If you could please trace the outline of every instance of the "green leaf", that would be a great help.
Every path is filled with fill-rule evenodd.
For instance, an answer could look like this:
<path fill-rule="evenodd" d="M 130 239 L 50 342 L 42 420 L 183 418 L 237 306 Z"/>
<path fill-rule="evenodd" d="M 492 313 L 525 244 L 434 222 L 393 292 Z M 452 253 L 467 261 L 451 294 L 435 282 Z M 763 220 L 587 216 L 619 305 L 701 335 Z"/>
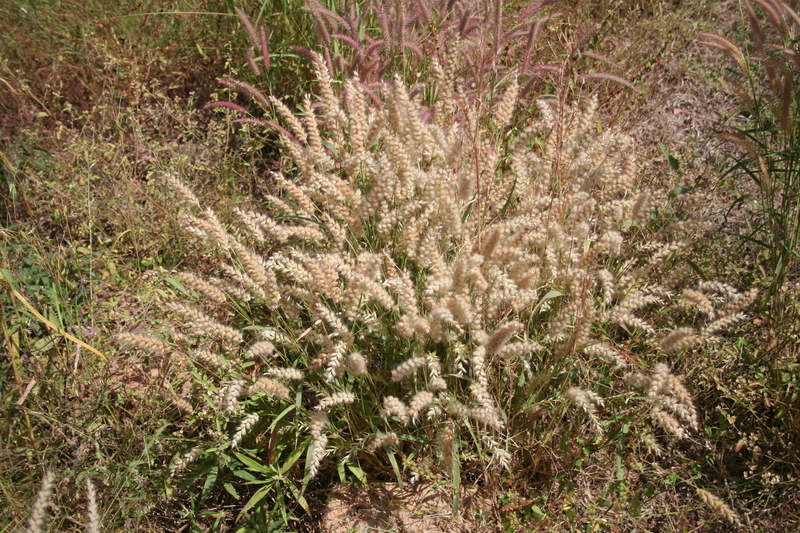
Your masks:
<path fill-rule="evenodd" d="M 251 470 L 257 472 L 265 474 L 270 474 L 271 472 L 268 467 L 249 457 L 238 452 L 234 452 L 234 455 L 244 464 Z"/>
<path fill-rule="evenodd" d="M 240 516 L 244 514 L 264 499 L 269 492 L 272 488 L 271 484 L 262 487 L 256 492 L 244 506 L 241 511 Z"/>
<path fill-rule="evenodd" d="M 403 480 L 401 471 L 394 453 L 390 448 L 387 448 L 386 451 L 396 477 L 398 483 L 398 487 L 401 488 L 403 487 Z"/>
<path fill-rule="evenodd" d="M 165 279 L 166 283 L 170 285 L 174 288 L 180 292 L 184 294 L 188 294 L 187 290 L 182 283 L 180 277 L 169 277 Z"/>
<path fill-rule="evenodd" d="M 364 471 L 360 467 L 356 465 L 348 464 L 347 466 L 349 470 L 353 473 L 362 485 L 367 485 L 367 477 Z"/>
<path fill-rule="evenodd" d="M 534 309 L 535 314 L 544 304 L 546 302 L 551 299 L 563 296 L 563 292 L 556 290 L 551 290 L 542 297 L 542 298 L 536 305 Z"/>
<path fill-rule="evenodd" d="M 707 277 L 700 266 L 693 261 L 686 258 L 686 262 L 690 267 L 701 279 L 705 281 L 708 279 Z"/>
<path fill-rule="evenodd" d="M 215 485 L 218 475 L 218 467 L 214 466 L 209 471 L 204 484 L 203 488 L 201 492 L 201 500 L 204 500 L 207 496 L 211 489 Z"/>
<path fill-rule="evenodd" d="M 530 508 L 530 509 L 536 521 L 540 521 L 544 518 L 545 514 L 538 506 L 534 505 Z"/>
<path fill-rule="evenodd" d="M 658 144 L 667 161 L 673 170 L 678 171 L 680 166 L 680 164 L 677 159 L 667 152 L 666 147 L 662 144 Z"/>
<path fill-rule="evenodd" d="M 310 512 L 310 508 L 306 500 L 301 492 L 295 487 L 294 483 L 290 481 L 286 481 L 284 484 L 287 486 L 295 499 L 301 506 L 306 512 Z"/>
<path fill-rule="evenodd" d="M 61 336 L 57 335 L 49 335 L 39 339 L 31 345 L 29 350 L 32 355 L 37 355 L 52 349 L 61 338 Z"/>
<path fill-rule="evenodd" d="M 298 460 L 305 450 L 306 449 L 302 446 L 297 446 L 290 456 L 289 456 L 281 467 L 279 471 L 281 475 L 285 474 L 289 470 L 295 465 Z"/>
<path fill-rule="evenodd" d="M 398 434 L 398 438 L 402 441 L 413 442 L 426 445 L 431 445 L 431 440 L 423 438 L 413 435 L 407 434 Z"/>
<path fill-rule="evenodd" d="M 672 168 L 673 170 L 678 171 L 680 166 L 679 162 L 676 158 L 669 154 L 667 154 L 666 157 L 669 164 Z"/>
<path fill-rule="evenodd" d="M 258 479 L 249 472 L 245 470 L 234 470 L 232 473 L 237 477 L 249 482 L 256 482 L 257 480 Z"/>
<path fill-rule="evenodd" d="M 632 516 L 636 517 L 640 515 L 642 502 L 641 502 L 639 492 L 637 492 L 634 496 L 631 503 L 631 512 Z"/>
<path fill-rule="evenodd" d="M 277 425 L 282 419 L 296 408 L 296 405 L 292 404 L 286 408 L 274 419 L 272 423 L 269 427 L 270 430 L 274 430 L 277 426 Z"/>
<path fill-rule="evenodd" d="M 233 486 L 229 483 L 225 483 L 223 486 L 226 491 L 232 496 L 236 499 L 239 499 L 239 495 Z"/>

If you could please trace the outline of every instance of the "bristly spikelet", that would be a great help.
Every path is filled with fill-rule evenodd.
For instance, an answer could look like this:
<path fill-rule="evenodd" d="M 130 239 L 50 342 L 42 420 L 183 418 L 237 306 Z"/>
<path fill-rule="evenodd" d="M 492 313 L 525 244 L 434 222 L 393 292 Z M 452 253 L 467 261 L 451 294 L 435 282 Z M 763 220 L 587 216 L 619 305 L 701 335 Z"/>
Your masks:
<path fill-rule="evenodd" d="M 409 359 L 400 364 L 393 369 L 391 375 L 391 380 L 394 382 L 398 382 L 412 376 L 419 368 L 427 366 L 428 362 L 427 358 L 422 356 Z"/>
<path fill-rule="evenodd" d="M 482 407 L 470 408 L 466 413 L 468 417 L 485 426 L 493 429 L 497 431 L 502 431 L 505 427 L 505 423 L 496 409 Z"/>
<path fill-rule="evenodd" d="M 391 447 L 399 445 L 399 439 L 395 433 L 389 433 L 384 435 L 376 437 L 368 444 L 367 449 L 370 453 L 374 453 L 378 450 L 385 447 Z"/>
<path fill-rule="evenodd" d="M 457 459 L 454 455 L 455 435 L 453 420 L 449 420 L 440 426 L 438 433 L 438 452 L 441 458 L 445 474 L 450 477 L 453 471 L 453 461 Z"/>
<path fill-rule="evenodd" d="M 187 305 L 175 302 L 168 302 L 166 305 L 169 310 L 178 315 L 186 319 L 187 325 L 201 331 L 211 337 L 230 342 L 234 344 L 241 344 L 244 340 L 242 334 L 238 331 L 230 327 L 219 323 L 211 317 L 192 307 Z"/>
<path fill-rule="evenodd" d="M 263 392 L 281 400 L 285 400 L 289 399 L 290 391 L 286 386 L 276 380 L 265 377 L 259 377 L 247 390 L 247 395 L 253 395 L 259 392 Z"/>
<path fill-rule="evenodd" d="M 658 425 L 679 439 L 688 438 L 687 428 L 695 431 L 699 430 L 699 420 L 695 406 L 689 393 L 679 378 L 671 373 L 669 366 L 663 363 L 659 363 L 654 366 L 650 377 L 637 373 L 628 373 L 623 379 L 630 384 L 644 389 L 652 400 L 654 405 L 651 411 L 651 416 Z"/>
<path fill-rule="evenodd" d="M 201 205 L 198 199 L 190 189 L 178 178 L 172 174 L 168 174 L 166 177 L 167 183 L 180 198 L 185 203 L 191 206 L 191 207 L 199 209 Z"/>
<path fill-rule="evenodd" d="M 603 406 L 603 401 L 601 397 L 595 393 L 576 387 L 570 387 L 565 393 L 565 397 L 583 410 L 588 417 L 596 431 L 602 433 L 603 429 L 599 419 L 596 413 L 598 406 Z"/>
<path fill-rule="evenodd" d="M 239 397 L 244 393 L 245 381 L 242 379 L 233 379 L 224 387 L 218 392 L 219 402 L 220 407 L 229 413 L 235 413 L 240 410 Z"/>
<path fill-rule="evenodd" d="M 510 122 L 517 96 L 519 92 L 519 86 L 515 77 L 511 82 L 497 105 L 495 113 L 493 118 L 495 127 L 499 130 L 504 129 Z"/>
<path fill-rule="evenodd" d="M 309 431 L 312 437 L 312 442 L 308 454 L 308 463 L 306 469 L 308 478 L 315 478 L 322 460 L 326 454 L 326 449 L 328 438 L 323 432 L 328 423 L 327 411 L 321 410 L 317 410 L 312 413 L 309 427 Z"/>
<path fill-rule="evenodd" d="M 327 453 L 326 446 L 327 448 L 328 437 L 323 434 L 313 438 L 309 449 L 307 469 L 307 474 L 309 478 L 314 478 L 317 474 L 322 461 Z"/>
<path fill-rule="evenodd" d="M 171 347 L 165 342 L 155 336 L 137 333 L 124 332 L 117 335 L 117 341 L 123 344 L 138 348 L 152 355 L 161 356 L 165 355 L 171 351 Z"/>
<path fill-rule="evenodd" d="M 184 471 L 193 463 L 203 455 L 204 451 L 202 445 L 197 445 L 184 455 L 175 460 L 175 461 L 170 468 L 170 476 L 172 477 Z"/>
<path fill-rule="evenodd" d="M 312 413 L 310 422 L 309 427 L 309 433 L 315 438 L 320 436 L 327 425 L 328 421 L 327 411 L 321 410 L 317 410 Z"/>
<path fill-rule="evenodd" d="M 500 326 L 488 340 L 485 346 L 486 351 L 489 353 L 497 353 L 500 348 L 515 334 L 522 330 L 523 326 L 520 322 L 515 321 L 511 321 Z"/>
<path fill-rule="evenodd" d="M 240 423 L 235 434 L 231 437 L 230 448 L 237 448 L 244 438 L 258 421 L 260 416 L 256 413 L 251 413 L 246 416 Z"/>
<path fill-rule="evenodd" d="M 47 508 L 50 506 L 52 491 L 54 484 L 54 476 L 52 472 L 48 471 L 43 478 L 42 483 L 35 502 L 31 510 L 31 514 L 29 518 L 26 533 L 41 533 L 45 521 Z"/>
<path fill-rule="evenodd" d="M 355 375 L 359 376 L 365 374 L 367 370 L 367 362 L 365 357 L 359 352 L 352 352 L 347 357 L 347 366 L 350 371 Z"/>
<path fill-rule="evenodd" d="M 182 283 L 190 289 L 198 292 L 213 302 L 219 304 L 225 304 L 227 300 L 224 292 L 213 284 L 190 272 L 178 273 Z"/>
<path fill-rule="evenodd" d="M 399 399 L 393 396 L 386 396 L 383 400 L 383 408 L 381 411 L 381 415 L 386 417 L 397 416 L 403 423 L 407 423 L 409 418 L 409 414 L 407 406 Z"/>
<path fill-rule="evenodd" d="M 285 380 L 290 381 L 300 381 L 304 379 L 305 375 L 303 371 L 299 369 L 295 368 L 270 368 L 265 371 L 266 375 Z"/>
<path fill-rule="evenodd" d="M 197 350 L 192 352 L 192 356 L 200 363 L 219 369 L 225 369 L 229 367 L 230 363 L 225 358 L 218 354 L 207 350 Z"/>
<path fill-rule="evenodd" d="M 663 352 L 668 353 L 676 351 L 691 344 L 700 337 L 694 329 L 689 327 L 682 327 L 672 332 L 662 339 L 659 346 Z"/>
<path fill-rule="evenodd" d="M 433 393 L 429 391 L 420 391 L 408 402 L 408 415 L 413 419 L 418 418 L 422 413 L 426 409 L 433 403 L 435 397 Z"/>
<path fill-rule="evenodd" d="M 186 400 L 178 397 L 172 397 L 171 400 L 174 406 L 184 415 L 191 415 L 194 411 L 193 405 Z"/>
<path fill-rule="evenodd" d="M 688 435 L 678 420 L 667 413 L 662 409 L 656 406 L 651 412 L 652 418 L 664 429 L 679 439 L 685 439 Z"/>
<path fill-rule="evenodd" d="M 716 513 L 731 524 L 738 528 L 743 526 L 739 515 L 728 506 L 723 500 L 711 493 L 703 489 L 697 488 L 696 492 L 699 498 Z"/>
<path fill-rule="evenodd" d="M 327 411 L 334 406 L 344 404 L 349 404 L 355 402 L 355 394 L 348 392 L 337 392 L 328 397 L 322 399 L 314 409 L 318 411 Z"/>
<path fill-rule="evenodd" d="M 87 477 L 86 481 L 87 503 L 87 525 L 86 527 L 87 533 L 100 533 L 100 515 L 97 503 L 95 487 L 91 479 Z"/>
<path fill-rule="evenodd" d="M 246 358 L 251 359 L 262 358 L 274 355 L 274 345 L 269 341 L 260 341 L 255 343 L 248 348 L 244 354 Z"/>

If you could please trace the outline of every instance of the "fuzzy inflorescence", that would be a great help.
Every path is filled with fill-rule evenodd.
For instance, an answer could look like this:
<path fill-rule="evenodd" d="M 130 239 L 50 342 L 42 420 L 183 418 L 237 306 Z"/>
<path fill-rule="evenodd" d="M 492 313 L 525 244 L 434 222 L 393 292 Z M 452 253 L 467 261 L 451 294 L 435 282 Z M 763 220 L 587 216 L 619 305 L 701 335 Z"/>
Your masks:
<path fill-rule="evenodd" d="M 52 472 L 47 472 L 44 477 L 39 492 L 31 510 L 31 514 L 27 526 L 26 533 L 41 533 L 45 521 L 47 509 L 51 503 L 51 499 L 54 482 L 54 476 Z"/>

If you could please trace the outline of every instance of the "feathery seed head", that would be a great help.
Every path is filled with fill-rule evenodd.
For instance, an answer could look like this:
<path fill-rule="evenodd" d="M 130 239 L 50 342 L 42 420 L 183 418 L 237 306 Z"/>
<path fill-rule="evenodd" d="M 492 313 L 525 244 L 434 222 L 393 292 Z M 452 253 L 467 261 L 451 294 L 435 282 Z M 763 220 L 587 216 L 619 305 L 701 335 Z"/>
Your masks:
<path fill-rule="evenodd" d="M 47 508 L 51 505 L 51 497 L 54 484 L 54 476 L 52 472 L 48 471 L 45 475 L 33 506 L 31 512 L 28 522 L 26 533 L 41 533 L 45 521 Z"/>

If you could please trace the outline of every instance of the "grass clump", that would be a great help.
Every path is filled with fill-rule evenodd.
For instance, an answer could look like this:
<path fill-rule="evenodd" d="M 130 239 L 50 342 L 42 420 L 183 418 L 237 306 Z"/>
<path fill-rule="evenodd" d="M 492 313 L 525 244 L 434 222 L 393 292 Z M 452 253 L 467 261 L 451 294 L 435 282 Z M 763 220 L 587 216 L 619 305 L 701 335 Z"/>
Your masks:
<path fill-rule="evenodd" d="M 744 5 L 753 37 L 745 49 L 723 35 L 704 33 L 707 45 L 721 50 L 733 59 L 739 76 L 735 86 L 746 117 L 743 127 L 720 135 L 740 150 L 736 162 L 725 175 L 728 179 L 746 178 L 755 188 L 755 192 L 745 191 L 738 201 L 752 204 L 754 211 L 749 227 L 735 228 L 745 242 L 759 247 L 763 261 L 768 309 L 773 325 L 779 328 L 797 319 L 797 312 L 795 308 L 800 236 L 800 118 L 798 114 L 800 103 L 797 88 L 800 77 L 800 58 L 797 48 L 800 19 L 789 3 L 778 0 L 761 2 L 746 1 Z"/>
<path fill-rule="evenodd" d="M 778 527 L 760 511 L 772 507 L 790 531 L 796 486 L 796 375 L 788 340 L 763 339 L 761 325 L 743 314 L 758 295 L 747 276 L 728 275 L 725 258 L 695 218 L 702 180 L 692 181 L 696 145 L 653 125 L 695 120 L 701 110 L 684 99 L 704 69 L 686 45 L 685 11 L 621 3 L 537 4 L 529 9 L 495 2 L 312 4 L 298 17 L 300 3 L 260 4 L 250 19 L 241 8 L 205 3 L 182 15 L 140 13 L 124 2 L 99 16 L 90 2 L 75 17 L 32 15 L 42 26 L 75 25 L 77 31 L 32 32 L 5 64 L 0 85 L 26 113 L 4 115 L 9 141 L 3 143 L 3 265 L 2 326 L 10 359 L 2 379 L 2 485 L 13 528 L 68 529 L 164 529 L 315 530 L 321 502 L 335 481 L 389 491 L 386 516 L 401 488 L 433 486 L 450 506 L 440 515 L 474 520 L 463 527 L 475 530 L 680 530 Z M 661 148 L 681 186 L 670 196 L 656 173 L 659 142 L 640 142 L 655 130 L 671 139 Z M 56 95 L 34 74 L 86 86 L 85 98 Z M 232 126 L 191 108 L 207 101 L 242 114 Z M 135 47 L 136 21 L 166 31 L 148 47 Z M 785 84 L 785 73 L 767 44 L 761 67 L 779 72 L 762 90 Z M 43 471 L 58 471 L 49 507 L 36 498 Z M 593 71 L 609 58 L 624 60 L 608 69 L 644 85 L 633 95 L 620 78 Z M 579 101 L 582 81 L 614 81 L 613 90 Z M 706 30 L 732 11 L 692 7 Z M 663 102 L 670 120 L 626 116 L 633 105 L 658 113 Z M 754 14 L 792 16 L 772 1 L 750 5 Z M 761 27 L 766 44 L 792 35 Z M 65 62 L 46 63 L 46 46 L 57 47 Z M 242 31 L 231 46 L 227 28 L 238 16 Z M 222 92 L 210 87 L 223 69 L 231 73 Z M 188 76 L 192 60 L 203 56 L 201 74 Z M 316 95 L 303 96 L 313 70 Z M 778 115 L 767 97 L 762 116 Z M 753 216 L 763 234 L 769 215 Z M 99 73 L 70 79 L 65 71 Z M 325 45 L 317 56 L 312 33 Z M 262 108 L 248 115 L 246 99 Z"/>
<path fill-rule="evenodd" d="M 637 189 L 632 144 L 627 136 L 596 126 L 597 100 L 573 106 L 563 97 L 536 101 L 536 115 L 522 108 L 525 126 L 515 127 L 520 86 L 512 77 L 493 102 L 484 95 L 466 95 L 447 73 L 457 70 L 435 64 L 425 89 L 413 91 L 398 79 L 369 99 L 357 76 L 335 88 L 323 57 L 313 56 L 319 95 L 315 103 L 307 96 L 299 118 L 273 98 L 247 90 L 259 102 L 271 101 L 288 126 L 281 129 L 292 169 L 273 174 L 265 211 L 238 210 L 238 221 L 227 226 L 184 185 L 170 177 L 187 230 L 217 248 L 221 262 L 216 277 L 180 276 L 187 297 L 167 305 L 177 323 L 159 339 L 124 334 L 119 341 L 158 356 L 170 352 L 179 371 L 166 391 L 187 418 L 181 434 L 191 442 L 173 459 L 174 474 L 188 468 L 204 479 L 203 495 L 219 480 L 239 475 L 254 485 L 240 515 L 261 527 L 291 499 L 308 509 L 305 490 L 317 477 L 365 480 L 367 472 L 392 471 L 401 485 L 408 475 L 426 472 L 449 478 L 457 507 L 462 471 L 476 472 L 489 483 L 511 470 L 549 471 L 570 478 L 580 463 L 570 442 L 583 442 L 601 452 L 613 443 L 668 456 L 672 440 L 684 440 L 699 430 L 699 418 L 690 393 L 670 368 L 686 366 L 687 348 L 718 340 L 719 332 L 746 319 L 743 312 L 757 292 L 740 293 L 728 285 L 698 281 L 679 263 L 696 224 L 678 213 L 671 220 L 654 215 L 667 200 L 655 190 Z M 428 107 L 419 100 L 423 91 L 436 96 Z"/>

